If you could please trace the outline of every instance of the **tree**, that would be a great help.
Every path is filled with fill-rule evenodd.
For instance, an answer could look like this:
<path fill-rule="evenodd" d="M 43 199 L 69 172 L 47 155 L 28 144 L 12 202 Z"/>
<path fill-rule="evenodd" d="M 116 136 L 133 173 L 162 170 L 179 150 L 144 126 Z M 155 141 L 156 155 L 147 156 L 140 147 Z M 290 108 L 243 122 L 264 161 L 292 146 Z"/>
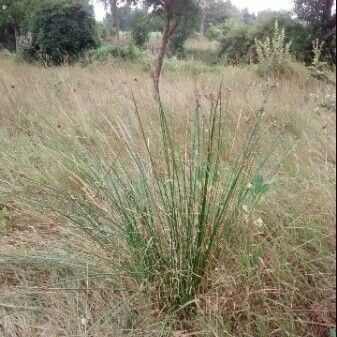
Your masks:
<path fill-rule="evenodd" d="M 118 0 L 110 0 L 111 11 L 113 19 L 115 31 L 118 46 L 120 46 L 120 25 L 118 7 Z"/>
<path fill-rule="evenodd" d="M 126 2 L 130 3 L 134 1 L 132 0 L 99 0 L 100 2 L 104 4 L 106 8 L 109 8 L 111 12 L 110 17 L 110 22 L 112 23 L 113 31 L 116 37 L 118 49 L 120 46 L 120 20 L 121 16 L 120 9 L 120 5 L 125 3 Z"/>
<path fill-rule="evenodd" d="M 200 16 L 200 8 L 196 7 L 190 10 L 185 16 L 184 19 L 177 28 L 171 39 L 169 46 L 170 52 L 174 55 L 179 57 L 183 57 L 185 51 L 184 46 L 187 39 L 199 28 Z"/>
<path fill-rule="evenodd" d="M 246 23 L 253 23 L 256 19 L 256 15 L 254 13 L 250 13 L 248 9 L 246 8 L 244 8 L 241 13 L 243 21 Z"/>
<path fill-rule="evenodd" d="M 335 16 L 333 13 L 334 0 L 295 0 L 294 12 L 299 19 L 305 22 L 316 31 L 314 33 L 321 37 L 325 34 L 328 28 L 332 25 L 336 26 L 335 20 Z"/>
<path fill-rule="evenodd" d="M 31 36 L 32 42 L 28 52 L 29 57 L 42 59 L 44 62 L 59 65 L 67 61 L 73 61 L 86 50 L 99 46 L 99 38 L 93 8 L 85 1 L 58 0 L 51 2 L 47 2 L 38 9 L 33 16 L 31 26 Z"/>
<path fill-rule="evenodd" d="M 249 33 L 251 34 L 253 42 L 256 39 L 263 40 L 273 34 L 275 22 L 277 21 L 280 27 L 285 29 L 287 43 L 291 41 L 290 53 L 297 58 L 295 59 L 309 63 L 311 62 L 311 56 L 312 44 L 308 27 L 292 17 L 291 13 L 284 11 L 268 11 L 260 12 Z"/>
<path fill-rule="evenodd" d="M 152 76 L 154 85 L 155 96 L 159 97 L 159 84 L 162 68 L 164 58 L 170 41 L 172 37 L 177 30 L 180 25 L 184 23 L 184 20 L 188 19 L 190 12 L 200 8 L 199 2 L 195 0 L 146 0 L 147 5 L 150 6 L 161 15 L 163 16 L 164 20 L 164 25 L 162 34 L 161 43 L 155 62 L 152 72 Z M 132 2 L 137 2 L 137 0 Z"/>
<path fill-rule="evenodd" d="M 225 23 L 225 21 L 231 18 L 235 18 L 237 19 L 241 18 L 241 13 L 239 9 L 233 5 L 230 0 L 222 1 L 224 0 L 207 0 L 207 4 L 205 10 L 205 21 L 204 25 L 206 31 L 211 24 L 216 25 Z"/>
<path fill-rule="evenodd" d="M 157 14 L 163 18 L 163 25 L 161 43 L 155 62 L 151 75 L 152 75 L 154 85 L 155 95 L 159 98 L 159 84 L 163 62 L 170 41 L 180 25 L 184 23 L 184 20 L 188 19 L 192 12 L 196 12 L 200 7 L 199 0 L 120 0 L 120 2 L 117 0 L 99 0 L 104 3 L 112 5 L 112 12 L 115 8 L 115 14 L 118 10 L 120 5 L 126 3 L 130 5 L 143 5 L 148 12 L 150 8 L 152 12 Z M 118 19 L 118 15 L 114 17 Z"/>
<path fill-rule="evenodd" d="M 141 48 L 144 47 L 145 43 L 147 43 L 149 39 L 149 34 L 151 30 L 150 16 L 147 12 L 143 10 L 138 9 L 133 12 L 131 24 L 131 33 L 134 41 L 137 46 Z"/>
<path fill-rule="evenodd" d="M 130 30 L 132 21 L 133 19 L 133 12 L 131 7 L 126 5 L 127 6 L 118 7 L 119 27 L 120 30 L 123 31 Z M 103 23 L 108 31 L 109 35 L 111 35 L 115 34 L 115 30 L 116 30 L 114 22 L 115 21 L 113 16 L 111 13 L 107 13 L 105 19 L 104 17 Z"/>
<path fill-rule="evenodd" d="M 311 62 L 311 44 L 310 33 L 307 27 L 297 20 L 294 19 L 289 12 L 281 11 L 264 11 L 257 16 L 256 20 L 252 22 L 248 22 L 244 18 L 240 19 L 233 19 L 227 20 L 223 27 L 220 55 L 224 54 L 229 63 L 234 63 L 256 61 L 256 56 L 255 39 L 264 40 L 274 33 L 275 22 L 277 21 L 280 27 L 285 29 L 285 35 L 286 43 L 291 42 L 290 52 L 297 60 Z"/>
<path fill-rule="evenodd" d="M 25 25 L 28 25 L 28 19 L 30 15 L 38 4 L 38 0 L 0 0 L 0 42 L 9 47 L 8 49 L 17 50 L 18 46 L 18 38 L 21 32 Z"/>
<path fill-rule="evenodd" d="M 334 35 L 336 34 L 336 14 L 333 10 L 334 4 L 334 0 L 294 0 L 294 12 L 300 20 L 304 21 L 311 29 L 312 36 L 312 40 L 319 39 L 325 41 L 326 49 L 324 53 L 326 57 L 330 56 L 334 53 L 333 48 Z"/>
<path fill-rule="evenodd" d="M 207 4 L 207 0 L 200 0 L 201 12 L 201 20 L 200 29 L 200 33 L 204 38 L 206 31 L 206 18 Z"/>
<path fill-rule="evenodd" d="M 113 13 L 117 13 L 121 4 L 144 6 L 144 8 L 148 13 L 151 8 L 152 12 L 157 14 L 163 18 L 163 25 L 161 43 L 151 75 L 153 79 L 155 95 L 159 98 L 159 84 L 164 58 L 170 41 L 180 25 L 184 23 L 184 20 L 188 19 L 191 14 L 191 11 L 195 12 L 195 10 L 200 8 L 199 0 L 119 0 L 101 0 L 106 6 L 110 4 L 112 12 L 115 18 L 115 26 L 119 16 Z M 119 32 L 119 23 L 116 28 Z"/>

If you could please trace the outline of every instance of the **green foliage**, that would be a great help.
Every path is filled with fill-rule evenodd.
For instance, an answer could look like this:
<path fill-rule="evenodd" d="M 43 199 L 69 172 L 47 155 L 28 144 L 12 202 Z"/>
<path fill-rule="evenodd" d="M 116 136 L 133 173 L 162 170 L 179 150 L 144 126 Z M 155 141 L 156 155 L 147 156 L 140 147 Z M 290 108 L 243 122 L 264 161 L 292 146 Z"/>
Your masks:
<path fill-rule="evenodd" d="M 311 41 L 317 38 L 326 42 L 322 51 L 322 57 L 331 63 L 336 63 L 334 45 L 334 36 L 336 32 L 336 13 L 334 9 L 335 0 L 294 0 L 294 11 L 298 18 L 300 20 L 306 23 L 310 31 L 310 41 Z"/>
<path fill-rule="evenodd" d="M 97 22 L 97 28 L 98 34 L 101 40 L 105 39 L 108 35 L 108 31 L 106 26 L 101 22 Z"/>
<path fill-rule="evenodd" d="M 291 40 L 290 52 L 298 61 L 311 62 L 311 41 L 309 28 L 293 18 L 289 12 L 281 11 L 265 11 L 260 13 L 257 19 L 250 29 L 249 33 L 253 40 L 257 39 L 261 40 L 273 34 L 274 26 L 275 22 L 278 21 L 279 26 L 285 28 L 285 40 L 288 44 Z"/>
<path fill-rule="evenodd" d="M 93 8 L 86 3 L 81 1 L 57 1 L 48 3 L 40 7 L 33 17 L 31 25 L 31 44 L 24 54 L 28 59 L 42 61 L 47 64 L 54 64 L 59 65 L 65 62 L 71 62 L 78 59 L 86 50 L 100 46 L 100 41 L 94 15 Z"/>
<path fill-rule="evenodd" d="M 274 31 L 272 37 L 268 37 L 263 41 L 256 39 L 256 47 L 258 62 L 258 72 L 263 76 L 271 76 L 280 77 L 284 74 L 292 70 L 292 59 L 290 54 L 290 50 L 291 42 L 287 43 L 286 40 L 285 29 L 280 29 L 277 20 L 274 26 Z"/>
<path fill-rule="evenodd" d="M 320 36 L 325 33 L 329 27 L 329 24 L 333 18 L 333 12 L 334 0 L 294 0 L 294 11 L 298 18 L 306 22 L 309 26 L 313 28 L 314 33 L 316 36 Z"/>
<path fill-rule="evenodd" d="M 151 21 L 151 16 L 146 12 L 142 10 L 135 10 L 132 16 L 131 27 L 131 33 L 134 41 L 137 46 L 141 48 L 142 47 L 149 41 L 149 35 L 152 29 L 150 19 Z"/>
<path fill-rule="evenodd" d="M 170 1 L 170 3 L 166 3 L 161 0 L 145 0 L 145 3 L 149 6 L 153 6 L 153 7 L 161 12 L 163 12 L 167 13 L 172 16 L 176 17 L 183 16 L 187 14 L 191 8 L 198 6 L 198 2 L 195 0 L 178 0 Z M 140 2 L 136 0 L 134 1 L 130 1 L 135 3 Z"/>
<path fill-rule="evenodd" d="M 143 5 L 143 10 L 134 10 L 130 13 L 130 28 L 135 42 L 140 48 L 148 41 L 150 32 L 153 31 L 163 30 L 163 27 L 168 21 L 174 28 L 172 32 L 174 36 L 170 36 L 170 53 L 179 56 L 183 54 L 185 41 L 195 30 L 198 25 L 198 15 L 200 11 L 200 7 L 197 0 L 176 0 L 169 3 L 163 2 L 160 0 L 147 0 L 144 2 L 137 0 L 130 0 L 128 4 L 139 5 Z M 150 6 L 153 10 L 149 13 Z"/>
<path fill-rule="evenodd" d="M 86 53 L 84 58 L 87 62 L 98 61 L 105 61 L 110 59 L 117 58 L 127 60 L 134 61 L 141 58 L 143 54 L 140 49 L 132 44 L 128 44 L 130 45 L 119 47 L 119 48 L 115 45 L 106 45 L 96 49 L 91 50 Z"/>
<path fill-rule="evenodd" d="M 221 42 L 222 46 L 220 54 L 224 54 L 226 58 L 228 63 L 232 63 L 236 64 L 244 62 L 249 62 L 251 57 L 249 51 L 252 44 L 251 39 L 249 35 L 249 26 L 244 21 L 235 19 L 230 19 L 225 23 L 223 33 L 223 37 Z"/>
<path fill-rule="evenodd" d="M 200 12 L 198 7 L 194 5 L 189 12 L 185 14 L 184 19 L 180 23 L 171 39 L 170 46 L 169 46 L 171 54 L 180 57 L 184 56 L 184 45 L 186 41 L 195 31 L 198 26 Z"/>
<path fill-rule="evenodd" d="M 220 25 L 224 23 L 228 19 L 232 18 L 241 19 L 241 13 L 239 9 L 233 5 L 231 1 L 213 0 L 207 0 L 205 11 L 206 25 L 206 31 L 212 25 Z"/>
<path fill-rule="evenodd" d="M 327 94 L 322 100 L 320 104 L 319 103 L 319 107 L 327 111 L 332 112 L 336 112 L 336 94 L 333 95 Z M 327 74 L 326 78 L 323 79 L 324 81 L 329 82 L 330 80 L 329 76 Z"/>
<path fill-rule="evenodd" d="M 288 12 L 266 11 L 259 14 L 256 20 L 230 19 L 225 23 L 221 43 L 220 55 L 225 54 L 228 63 L 247 62 L 252 60 L 256 61 L 256 56 L 255 39 L 264 40 L 273 34 L 275 21 L 278 21 L 280 27 L 285 28 L 285 39 L 286 43 L 292 42 L 289 51 L 294 57 L 300 61 L 310 62 L 311 58 L 311 54 L 310 35 L 308 29 L 303 25 L 291 17 Z"/>
<path fill-rule="evenodd" d="M 132 10 L 130 6 L 126 5 L 126 6 L 119 7 L 118 16 L 119 14 L 119 28 L 123 31 L 125 31 L 130 30 L 132 19 L 133 21 L 132 14 Z M 106 16 L 103 21 L 103 24 L 106 28 L 109 34 L 109 35 L 113 35 L 115 33 L 114 30 L 115 30 L 114 23 L 113 15 L 111 13 L 107 13 Z M 107 2 L 106 5 L 108 5 Z"/>
<path fill-rule="evenodd" d="M 327 68 L 328 64 L 325 62 L 321 60 L 324 46 L 324 42 L 325 41 L 321 42 L 317 39 L 313 42 L 313 51 L 314 57 L 312 63 L 308 68 L 310 72 L 310 76 L 316 79 L 324 81 L 328 81 L 329 77 L 327 72 Z"/>
<path fill-rule="evenodd" d="M 11 24 L 15 26 L 19 30 L 26 18 L 30 15 L 31 11 L 35 8 L 37 4 L 37 0 L 15 0 L 17 1 L 9 0 L 0 0 L 0 24 Z"/>
<path fill-rule="evenodd" d="M 28 29 L 31 16 L 35 9 L 42 4 L 46 0 L 0 0 L 0 48 L 2 46 L 12 51 L 16 49 L 18 37 L 24 33 L 26 33 Z"/>
<path fill-rule="evenodd" d="M 223 25 L 218 25 L 210 24 L 210 25 L 206 33 L 206 36 L 211 40 L 220 40 L 223 34 Z"/>

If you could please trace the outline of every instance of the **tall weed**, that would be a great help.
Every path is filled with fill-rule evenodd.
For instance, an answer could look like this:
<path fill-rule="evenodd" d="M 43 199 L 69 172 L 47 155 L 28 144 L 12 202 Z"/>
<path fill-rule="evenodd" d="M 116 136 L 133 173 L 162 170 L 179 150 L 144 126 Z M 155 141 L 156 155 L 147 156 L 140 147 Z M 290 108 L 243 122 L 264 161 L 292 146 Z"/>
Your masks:
<path fill-rule="evenodd" d="M 273 35 L 271 38 L 269 37 L 264 41 L 256 40 L 256 47 L 258 63 L 258 72 L 263 76 L 267 76 L 280 77 L 286 73 L 292 72 L 292 61 L 290 52 L 291 42 L 286 43 L 286 39 L 285 28 L 281 29 L 279 26 L 278 21 L 276 21 Z"/>
<path fill-rule="evenodd" d="M 308 68 L 310 72 L 310 76 L 313 78 L 323 81 L 327 81 L 329 80 L 329 76 L 327 72 L 327 69 L 328 65 L 326 62 L 322 61 L 322 56 L 324 45 L 324 41 L 320 42 L 317 38 L 313 43 L 313 53 L 314 57 L 312 63 Z"/>

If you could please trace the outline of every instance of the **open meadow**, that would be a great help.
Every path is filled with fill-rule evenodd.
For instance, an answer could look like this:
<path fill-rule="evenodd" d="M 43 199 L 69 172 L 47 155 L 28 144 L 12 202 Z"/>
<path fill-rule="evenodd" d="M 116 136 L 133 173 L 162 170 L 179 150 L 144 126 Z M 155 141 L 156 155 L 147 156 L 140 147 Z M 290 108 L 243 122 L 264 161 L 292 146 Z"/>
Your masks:
<path fill-rule="evenodd" d="M 252 66 L 203 66 L 196 62 L 170 61 L 165 62 L 161 86 L 161 109 L 153 96 L 147 63 L 119 61 L 47 68 L 26 64 L 5 56 L 0 56 L 0 337 L 65 336 L 129 336 L 286 337 L 329 337 L 335 325 L 334 264 L 335 238 L 335 140 L 336 134 L 335 85 L 308 78 L 307 70 L 299 65 L 296 73 L 279 79 L 266 80 L 258 76 Z M 203 275 L 194 275 L 196 269 Z"/>

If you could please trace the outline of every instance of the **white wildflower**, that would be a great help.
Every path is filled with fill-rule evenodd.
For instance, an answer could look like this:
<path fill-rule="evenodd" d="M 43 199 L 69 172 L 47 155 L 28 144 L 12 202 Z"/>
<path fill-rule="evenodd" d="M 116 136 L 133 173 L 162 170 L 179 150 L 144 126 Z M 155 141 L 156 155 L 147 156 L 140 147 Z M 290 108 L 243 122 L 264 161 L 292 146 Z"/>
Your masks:
<path fill-rule="evenodd" d="M 83 315 L 80 320 L 80 324 L 83 326 L 87 326 L 87 320 Z"/>
<path fill-rule="evenodd" d="M 254 225 L 259 228 L 263 227 L 264 223 L 262 218 L 259 218 L 254 221 Z"/>

